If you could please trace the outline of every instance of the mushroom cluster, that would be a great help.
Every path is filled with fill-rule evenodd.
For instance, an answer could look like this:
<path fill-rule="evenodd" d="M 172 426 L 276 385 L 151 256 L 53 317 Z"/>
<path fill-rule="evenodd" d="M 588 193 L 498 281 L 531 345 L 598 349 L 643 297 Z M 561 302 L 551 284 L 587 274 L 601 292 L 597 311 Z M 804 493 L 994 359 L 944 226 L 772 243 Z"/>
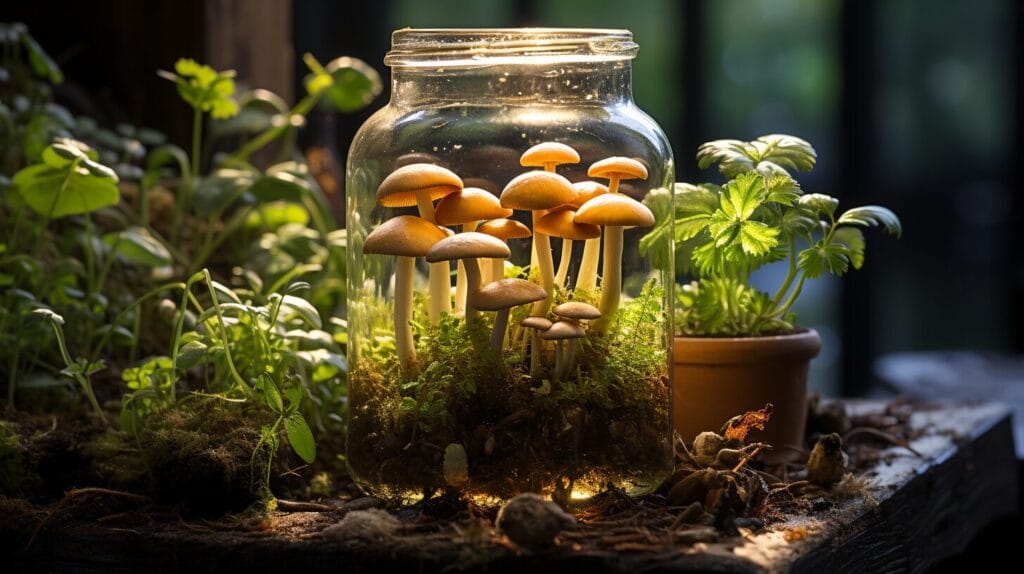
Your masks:
<path fill-rule="evenodd" d="M 608 181 L 608 186 L 594 181 L 571 182 L 555 171 L 560 165 L 580 163 L 580 155 L 566 144 L 547 142 L 530 147 L 520 158 L 521 166 L 539 168 L 513 177 L 499 194 L 479 187 L 466 187 L 460 177 L 444 167 L 428 163 L 409 163 L 395 170 L 379 186 L 376 198 L 383 207 L 417 207 L 419 216 L 401 215 L 388 220 L 370 233 L 364 244 L 364 253 L 396 256 L 394 303 L 395 336 L 398 359 L 408 377 L 418 373 L 412 330 L 412 281 L 415 257 L 424 257 L 429 266 L 428 313 L 430 322 L 435 325 L 443 312 L 463 313 L 467 326 L 478 320 L 479 312 L 495 312 L 489 347 L 499 354 L 505 348 L 510 312 L 517 307 L 532 304 L 528 316 L 517 324 L 529 334 L 530 373 L 534 378 L 543 376 L 545 358 L 555 357 L 549 373 L 555 382 L 576 370 L 577 340 L 592 332 L 604 334 L 619 305 L 622 283 L 623 230 L 632 227 L 654 225 L 654 215 L 645 205 L 618 191 L 621 180 L 646 179 L 648 170 L 639 160 L 613 156 L 592 164 L 587 176 Z M 536 268 L 537 283 L 523 278 L 505 278 L 505 262 L 512 254 L 507 241 L 531 238 L 531 266 Z M 573 286 L 569 274 L 574 242 L 584 242 L 581 264 Z M 599 307 L 572 299 L 575 293 L 595 292 L 600 285 Z M 556 272 L 550 238 L 561 238 L 561 253 Z M 515 210 L 530 212 L 531 228 L 511 218 Z M 458 268 L 453 302 L 450 263 L 456 260 Z M 551 308 L 559 291 L 569 300 Z"/>

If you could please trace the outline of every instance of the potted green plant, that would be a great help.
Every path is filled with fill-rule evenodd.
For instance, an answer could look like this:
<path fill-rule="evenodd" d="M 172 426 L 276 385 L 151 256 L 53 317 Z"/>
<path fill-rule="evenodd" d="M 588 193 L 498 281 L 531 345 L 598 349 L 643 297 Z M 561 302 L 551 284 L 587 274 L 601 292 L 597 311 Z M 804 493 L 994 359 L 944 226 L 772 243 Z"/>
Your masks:
<path fill-rule="evenodd" d="M 804 193 L 791 173 L 811 170 L 816 162 L 816 152 L 807 141 L 788 135 L 765 135 L 753 141 L 717 140 L 699 146 L 697 157 L 701 170 L 715 165 L 728 180 L 724 185 L 678 183 L 671 203 L 655 210 L 661 220 L 641 245 L 642 250 L 655 248 L 670 238 L 675 240 L 677 272 L 697 279 L 678 287 L 675 322 L 673 419 L 676 430 L 687 442 L 703 430 L 717 430 L 729 417 L 772 403 L 775 409 L 771 422 L 757 439 L 775 445 L 774 458 L 781 461 L 802 448 L 806 411 L 807 374 L 810 360 L 820 351 L 821 339 L 815 330 L 797 327 L 792 309 L 806 282 L 828 273 L 838 276 L 863 265 L 865 242 L 861 227 L 880 226 L 897 237 L 902 232 L 898 217 L 885 207 L 869 205 L 838 212 L 838 199 L 818 193 Z M 763 266 L 784 260 L 789 268 L 783 281 L 773 293 L 761 292 L 750 284 L 751 273 Z"/>

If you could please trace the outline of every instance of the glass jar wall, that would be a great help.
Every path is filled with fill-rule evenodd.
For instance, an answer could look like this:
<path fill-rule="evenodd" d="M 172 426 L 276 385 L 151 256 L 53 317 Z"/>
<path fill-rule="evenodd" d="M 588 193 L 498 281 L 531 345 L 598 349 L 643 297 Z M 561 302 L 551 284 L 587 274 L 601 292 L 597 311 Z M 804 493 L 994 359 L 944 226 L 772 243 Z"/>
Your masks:
<path fill-rule="evenodd" d="M 661 129 L 632 101 L 630 67 L 638 49 L 629 31 L 556 29 L 398 30 L 385 62 L 392 68 L 392 100 L 364 124 L 353 141 L 348 162 L 348 299 L 350 416 L 346 452 L 351 473 L 364 489 L 380 496 L 411 501 L 445 488 L 457 488 L 478 499 L 501 499 L 526 491 L 586 498 L 611 483 L 635 495 L 652 490 L 670 469 L 671 252 L 659 269 L 639 250 L 639 241 L 655 224 L 645 200 L 654 192 L 670 198 L 674 177 L 671 150 Z"/>

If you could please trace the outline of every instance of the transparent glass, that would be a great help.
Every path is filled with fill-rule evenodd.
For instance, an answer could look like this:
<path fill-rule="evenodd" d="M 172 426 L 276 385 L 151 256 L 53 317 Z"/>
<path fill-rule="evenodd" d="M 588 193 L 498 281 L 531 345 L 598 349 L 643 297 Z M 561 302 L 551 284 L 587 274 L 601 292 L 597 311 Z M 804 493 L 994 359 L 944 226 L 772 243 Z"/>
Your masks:
<path fill-rule="evenodd" d="M 498 500 L 526 491 L 584 499 L 612 484 L 634 495 L 651 491 L 668 472 L 671 464 L 670 417 L 672 254 L 662 252 L 658 267 L 638 246 L 655 222 L 644 202 L 653 192 L 670 201 L 674 176 L 671 149 L 661 129 L 632 100 L 631 63 L 638 50 L 629 31 L 564 29 L 396 30 L 386 62 L 392 69 L 392 100 L 363 124 L 351 145 L 347 175 L 348 237 L 349 421 L 346 458 L 352 475 L 364 490 L 390 499 L 415 500 L 445 488 L 456 488 L 479 500 Z M 459 218 L 454 207 L 475 195 L 489 195 L 489 208 Z M 526 227 L 532 236 L 506 239 L 499 230 Z M 504 216 L 523 225 L 482 222 Z M 444 233 L 431 222 L 448 224 Z"/>

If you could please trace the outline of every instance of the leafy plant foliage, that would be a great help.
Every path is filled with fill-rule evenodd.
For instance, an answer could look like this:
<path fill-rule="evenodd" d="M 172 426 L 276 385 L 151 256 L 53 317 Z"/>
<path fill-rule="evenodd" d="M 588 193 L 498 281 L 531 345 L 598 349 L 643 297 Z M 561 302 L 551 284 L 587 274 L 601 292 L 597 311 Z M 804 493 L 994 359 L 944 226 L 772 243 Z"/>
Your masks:
<path fill-rule="evenodd" d="M 677 329 L 683 334 L 740 336 L 793 331 L 795 318 L 790 311 L 806 281 L 827 274 L 839 276 L 864 265 L 865 241 L 861 228 L 877 226 L 898 237 L 902 231 L 898 217 L 889 209 L 874 205 L 856 207 L 837 215 L 839 200 L 820 193 L 805 193 L 790 172 L 812 170 L 817 154 L 809 142 L 790 135 L 765 135 L 753 141 L 717 140 L 698 147 L 697 162 L 702 169 L 716 165 L 729 180 L 723 185 L 676 183 L 673 208 L 654 209 L 659 225 L 641 241 L 641 253 L 663 248 L 664 243 L 674 239 L 679 272 L 698 275 L 699 279 L 678 289 Z M 788 260 L 789 272 L 773 296 L 753 289 L 748 282 L 751 273 L 765 264 Z M 674 237 L 669 236 L 674 225 Z"/>

